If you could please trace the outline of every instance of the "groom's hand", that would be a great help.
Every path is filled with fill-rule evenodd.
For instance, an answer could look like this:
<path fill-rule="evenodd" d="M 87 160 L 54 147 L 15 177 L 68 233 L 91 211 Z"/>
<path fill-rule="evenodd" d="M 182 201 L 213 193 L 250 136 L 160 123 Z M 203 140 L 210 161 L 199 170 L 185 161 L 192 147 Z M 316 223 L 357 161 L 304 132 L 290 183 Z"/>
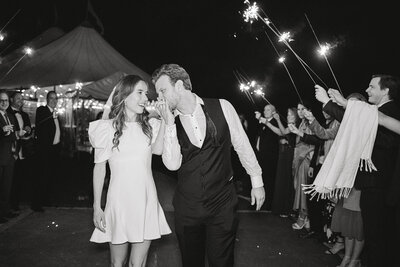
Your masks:
<path fill-rule="evenodd" d="M 258 187 L 256 188 L 252 188 L 251 193 L 251 205 L 257 204 L 256 205 L 256 210 L 260 210 L 260 209 L 263 204 L 265 200 L 265 192 L 264 187 Z"/>

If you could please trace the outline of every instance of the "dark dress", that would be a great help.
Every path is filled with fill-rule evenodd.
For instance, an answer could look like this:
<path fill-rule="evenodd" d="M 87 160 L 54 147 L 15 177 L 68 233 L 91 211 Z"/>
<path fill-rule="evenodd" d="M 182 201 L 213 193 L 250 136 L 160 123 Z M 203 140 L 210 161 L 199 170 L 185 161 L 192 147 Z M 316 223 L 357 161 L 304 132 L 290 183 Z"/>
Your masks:
<path fill-rule="evenodd" d="M 293 204 L 294 192 L 292 170 L 292 166 L 296 137 L 293 133 L 286 135 L 287 144 L 279 144 L 279 151 L 277 167 L 276 175 L 274 192 L 274 196 L 272 204 L 272 212 L 275 214 L 289 214 L 292 210 Z"/>

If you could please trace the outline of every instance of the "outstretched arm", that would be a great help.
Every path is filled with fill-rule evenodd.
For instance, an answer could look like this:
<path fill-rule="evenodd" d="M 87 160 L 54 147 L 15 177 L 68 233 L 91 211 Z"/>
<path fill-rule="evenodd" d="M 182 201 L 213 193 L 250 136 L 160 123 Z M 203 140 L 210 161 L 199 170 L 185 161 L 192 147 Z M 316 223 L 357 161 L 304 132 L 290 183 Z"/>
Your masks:
<path fill-rule="evenodd" d="M 388 116 L 383 113 L 379 111 L 378 112 L 378 123 L 384 127 L 400 135 L 400 121 Z"/>

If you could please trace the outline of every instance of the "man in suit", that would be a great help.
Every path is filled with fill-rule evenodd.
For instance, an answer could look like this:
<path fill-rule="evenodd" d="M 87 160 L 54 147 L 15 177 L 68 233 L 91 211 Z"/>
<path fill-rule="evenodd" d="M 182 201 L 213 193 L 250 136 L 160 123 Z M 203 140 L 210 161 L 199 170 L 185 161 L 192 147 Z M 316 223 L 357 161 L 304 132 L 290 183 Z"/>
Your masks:
<path fill-rule="evenodd" d="M 17 214 L 10 212 L 10 195 L 11 191 L 14 167 L 15 158 L 16 142 L 16 137 L 15 132 L 19 130 L 18 125 L 13 114 L 8 113 L 7 110 L 9 106 L 9 97 L 6 91 L 0 91 L 0 223 L 4 223 L 8 221 L 7 218 L 11 218 L 17 216 Z"/>
<path fill-rule="evenodd" d="M 14 176 L 11 194 L 11 208 L 15 211 L 19 211 L 20 195 L 23 184 L 27 185 L 27 182 L 32 179 L 31 171 L 33 166 L 29 164 L 30 160 L 29 158 L 33 155 L 32 136 L 32 132 L 30 120 L 29 115 L 25 112 L 22 109 L 24 103 L 23 98 L 21 93 L 15 90 L 10 96 L 10 100 L 11 102 L 7 112 L 14 115 L 18 124 L 20 130 L 16 132 L 17 142 L 16 159 L 14 172 Z"/>
<path fill-rule="evenodd" d="M 367 261 L 367 266 L 391 266 L 397 256 L 392 247 L 389 241 L 395 229 L 392 229 L 392 215 L 386 201 L 388 192 L 392 183 L 393 175 L 396 164 L 397 154 L 399 146 L 399 138 L 397 134 L 379 125 L 376 137 L 371 158 L 378 171 L 369 172 L 364 170 L 358 172 L 355 180 L 354 187 L 361 190 L 360 206 L 363 220 Z M 379 111 L 398 120 L 400 119 L 400 111 L 394 101 L 400 89 L 400 79 L 389 75 L 373 75 L 366 92 L 370 103 L 377 106 Z M 333 116 L 336 120 L 341 121 L 344 115 L 344 109 L 330 100 L 323 88 L 316 86 L 316 96 L 318 100 L 324 104 L 323 110 Z M 341 97 L 341 105 L 346 106 L 347 101 Z M 335 96 L 336 92 L 331 90 L 333 98 L 336 100 Z"/>
<path fill-rule="evenodd" d="M 259 127 L 258 132 L 256 139 L 256 151 L 257 159 L 260 164 L 262 171 L 263 182 L 265 186 L 266 190 L 266 199 L 264 204 L 263 209 L 271 211 L 272 207 L 272 203 L 275 184 L 276 172 L 278 159 L 279 143 L 279 139 L 281 135 L 282 135 L 277 122 L 273 116 L 276 112 L 275 106 L 269 104 L 264 107 L 263 115 L 257 111 L 255 112 L 255 116 L 259 123 Z"/>
<path fill-rule="evenodd" d="M 56 92 L 51 91 L 46 95 L 47 105 L 38 107 L 36 113 L 35 125 L 36 143 L 36 150 L 39 162 L 37 163 L 44 167 L 40 169 L 40 173 L 36 173 L 37 179 L 34 188 L 34 192 L 31 207 L 34 211 L 43 212 L 43 206 L 46 201 L 55 201 L 49 197 L 54 197 L 53 187 L 55 178 L 57 177 L 57 169 L 59 162 L 59 158 L 61 135 L 61 129 L 59 120 L 55 109 L 57 105 L 58 100 Z"/>
<path fill-rule="evenodd" d="M 221 99 L 209 99 L 201 98 L 192 92 L 192 87 L 189 75 L 183 68 L 175 64 L 165 64 L 153 73 L 153 82 L 161 100 L 158 105 L 163 119 L 166 125 L 162 161 L 169 170 L 178 170 L 178 182 L 173 201 L 175 217 L 175 228 L 177 235 L 184 267 L 205 267 L 205 253 L 207 253 L 209 266 L 233 266 L 234 260 L 234 248 L 237 225 L 236 209 L 237 205 L 237 198 L 233 180 L 233 173 L 231 163 L 231 147 L 233 146 L 251 179 L 253 187 L 251 191 L 252 203 L 258 211 L 262 205 L 265 197 L 260 167 L 236 111 L 228 101 Z"/>

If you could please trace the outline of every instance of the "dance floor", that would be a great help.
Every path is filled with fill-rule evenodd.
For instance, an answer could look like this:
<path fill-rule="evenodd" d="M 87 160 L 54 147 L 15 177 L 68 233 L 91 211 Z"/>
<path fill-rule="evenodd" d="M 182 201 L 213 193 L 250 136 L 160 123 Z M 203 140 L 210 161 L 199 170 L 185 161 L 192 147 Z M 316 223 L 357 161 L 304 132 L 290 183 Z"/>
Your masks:
<path fill-rule="evenodd" d="M 18 219 L 0 227 L 0 267 L 32 267 L 109 266 L 109 252 L 107 244 L 95 244 L 88 241 L 93 230 L 92 217 L 92 211 L 88 208 L 47 208 L 44 213 L 33 213 L 27 209 Z M 319 266 L 335 266 L 339 264 L 341 259 L 337 256 L 324 254 L 325 247 L 314 240 L 298 238 L 298 232 L 291 230 L 291 220 L 287 218 L 281 218 L 268 213 L 247 212 L 239 212 L 239 225 L 235 250 L 235 266 L 252 267 L 271 266 L 302 266 L 306 267 Z M 147 267 L 181 267 L 180 255 L 176 237 L 173 233 L 153 242 L 149 253 Z M 166 215 L 168 221 L 173 230 L 173 212 L 167 210 Z"/>
<path fill-rule="evenodd" d="M 47 207 L 45 213 L 33 213 L 26 204 L 20 216 L 11 220 L 7 223 L 0 225 L 0 267 L 32 267 L 109 266 L 109 250 L 107 244 L 95 244 L 88 241 L 93 230 L 91 203 L 79 204 L 75 197 L 73 202 L 59 202 L 58 207 Z M 235 266 L 251 267 L 296 266 L 310 267 L 315 266 L 337 266 L 340 262 L 340 257 L 336 255 L 328 255 L 324 254 L 326 247 L 314 239 L 299 239 L 299 232 L 291 229 L 292 220 L 288 218 L 281 218 L 270 213 L 260 212 L 255 212 L 246 200 L 240 199 L 239 206 L 239 223 L 235 247 Z M 164 209 L 173 233 L 153 242 L 151 246 L 148 258 L 148 267 L 181 267 L 180 254 L 176 237 L 174 233 L 174 222 L 173 209 L 171 202 L 176 180 L 162 173 L 154 173 L 160 202 Z M 67 199 L 66 195 L 61 199 Z"/>

